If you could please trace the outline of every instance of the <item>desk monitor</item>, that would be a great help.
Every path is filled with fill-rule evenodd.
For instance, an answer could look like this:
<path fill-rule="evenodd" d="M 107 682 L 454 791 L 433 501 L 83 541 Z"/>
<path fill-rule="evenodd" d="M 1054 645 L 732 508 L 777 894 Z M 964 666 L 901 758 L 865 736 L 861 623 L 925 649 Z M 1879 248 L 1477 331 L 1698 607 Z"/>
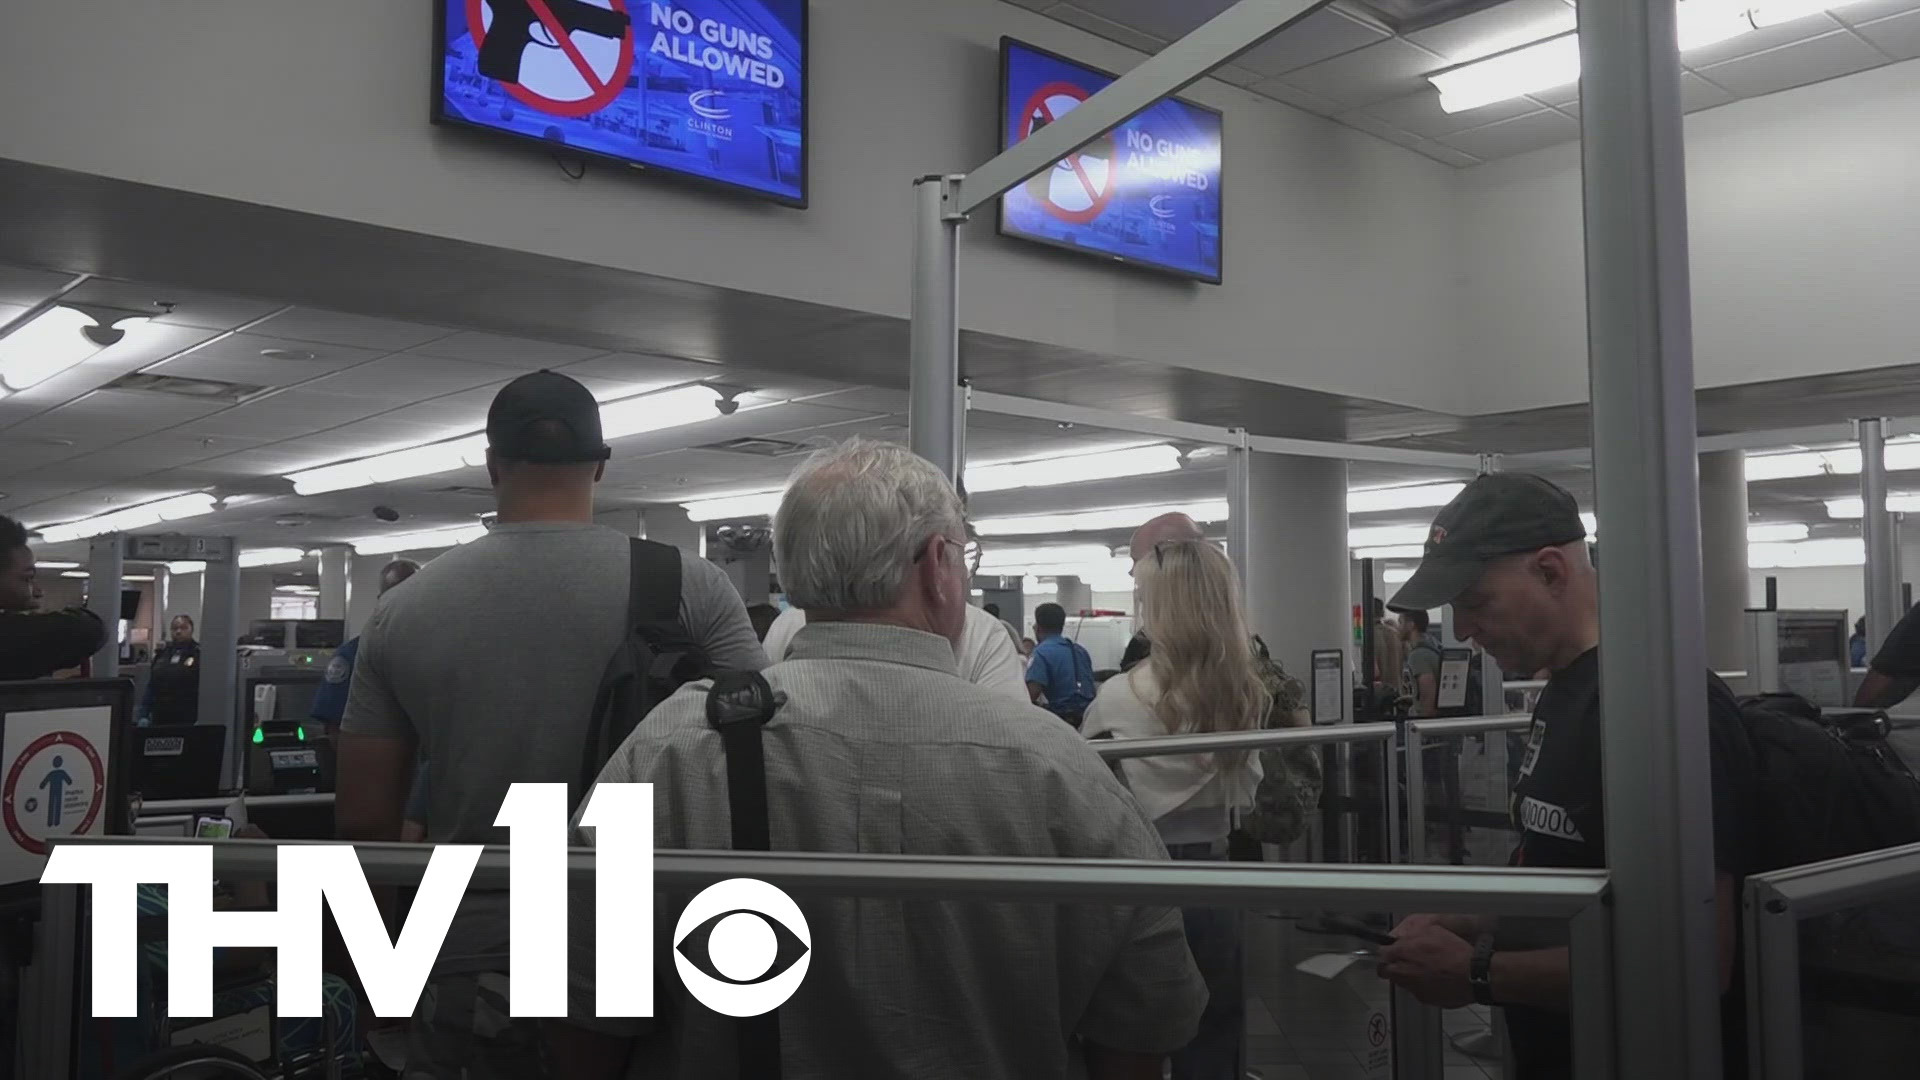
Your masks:
<path fill-rule="evenodd" d="M 227 728 L 223 725 L 189 724 L 135 729 L 131 786 L 146 800 L 201 798 L 217 795 L 221 792 L 221 773 Z"/>
<path fill-rule="evenodd" d="M 299 650 L 312 649 L 338 649 L 344 642 L 345 621 L 340 619 L 311 619 L 292 622 L 293 636 L 292 648 Z"/>
<path fill-rule="evenodd" d="M 133 705 L 132 682 L 125 679 L 46 680 L 0 683 L 0 812 L 5 828 L 0 834 L 0 899 L 29 899 L 37 895 L 37 881 L 52 840 L 64 836 L 130 833 L 126 757 Z"/>

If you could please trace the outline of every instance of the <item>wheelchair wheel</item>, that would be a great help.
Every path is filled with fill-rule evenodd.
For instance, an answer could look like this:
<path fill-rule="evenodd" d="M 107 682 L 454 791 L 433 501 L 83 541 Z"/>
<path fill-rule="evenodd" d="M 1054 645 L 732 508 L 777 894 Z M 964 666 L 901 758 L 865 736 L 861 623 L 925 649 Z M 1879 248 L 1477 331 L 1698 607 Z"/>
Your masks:
<path fill-rule="evenodd" d="M 274 1080 L 271 1076 L 247 1058 L 233 1051 L 213 1045 L 192 1044 L 160 1051 L 141 1059 L 115 1075 L 114 1080 Z"/>

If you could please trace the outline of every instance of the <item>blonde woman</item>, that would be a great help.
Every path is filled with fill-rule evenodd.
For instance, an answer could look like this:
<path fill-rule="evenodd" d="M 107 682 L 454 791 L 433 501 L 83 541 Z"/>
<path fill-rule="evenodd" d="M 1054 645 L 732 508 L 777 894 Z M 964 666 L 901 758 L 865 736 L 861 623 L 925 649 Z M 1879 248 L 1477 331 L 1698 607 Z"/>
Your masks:
<path fill-rule="evenodd" d="M 1253 730 L 1264 726 L 1273 701 L 1253 647 L 1233 566 L 1219 549 L 1203 541 L 1167 541 L 1138 562 L 1136 581 L 1144 631 L 1152 649 L 1146 661 L 1106 682 L 1084 718 L 1083 733 L 1090 738 L 1133 738 L 1180 734 L 1210 734 Z M 1252 807 L 1262 773 L 1259 757 L 1249 752 L 1125 759 L 1120 774 L 1159 831 L 1173 859 L 1222 859 L 1235 813 Z M 1235 1080 L 1242 1075 L 1239 1053 L 1244 1018 L 1241 979 L 1241 932 L 1237 911 L 1200 908 L 1183 910 L 1190 948 L 1212 994 L 1193 1042 L 1173 1056 L 1173 1080 Z"/>

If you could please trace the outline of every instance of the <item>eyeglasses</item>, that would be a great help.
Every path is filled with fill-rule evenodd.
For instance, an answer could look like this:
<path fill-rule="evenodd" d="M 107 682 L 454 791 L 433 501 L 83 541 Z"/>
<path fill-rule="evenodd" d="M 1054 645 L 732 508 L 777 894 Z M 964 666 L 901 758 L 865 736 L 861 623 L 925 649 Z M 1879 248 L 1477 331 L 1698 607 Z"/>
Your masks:
<path fill-rule="evenodd" d="M 942 535 L 937 538 L 944 543 L 960 548 L 968 570 L 969 579 L 978 576 L 983 558 L 983 547 L 977 540 L 961 541 Z M 916 553 L 915 562 L 920 561 L 921 555 Z"/>

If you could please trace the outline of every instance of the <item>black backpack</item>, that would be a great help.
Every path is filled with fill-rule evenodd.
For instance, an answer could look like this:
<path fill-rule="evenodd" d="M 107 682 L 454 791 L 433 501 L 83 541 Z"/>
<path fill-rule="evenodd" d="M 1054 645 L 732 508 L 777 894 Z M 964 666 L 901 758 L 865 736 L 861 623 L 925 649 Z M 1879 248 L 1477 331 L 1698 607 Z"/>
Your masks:
<path fill-rule="evenodd" d="M 630 578 L 625 637 L 602 675 L 584 747 L 579 783 L 572 801 L 576 809 L 608 760 L 649 712 L 686 683 L 707 677 L 714 672 L 704 648 L 690 640 L 681 618 L 681 554 L 678 548 L 639 539 L 630 540 Z"/>
<path fill-rule="evenodd" d="M 1740 713 L 1754 753 L 1759 818 L 1758 872 L 1800 865 L 1920 841 L 1920 783 L 1887 742 L 1888 723 L 1883 713 L 1864 712 L 1827 720 L 1819 708 L 1794 693 L 1773 693 L 1740 700 Z"/>

